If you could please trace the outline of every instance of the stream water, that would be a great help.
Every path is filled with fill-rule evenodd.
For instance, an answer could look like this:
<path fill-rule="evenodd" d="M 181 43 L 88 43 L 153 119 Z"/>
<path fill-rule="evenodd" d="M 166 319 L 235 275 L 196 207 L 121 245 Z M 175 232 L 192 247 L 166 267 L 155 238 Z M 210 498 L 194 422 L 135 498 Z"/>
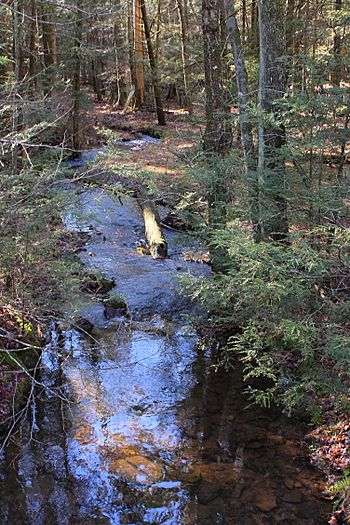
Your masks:
<path fill-rule="evenodd" d="M 27 419 L 0 463 L 0 525 L 152 524 L 157 525 L 323 525 L 327 523 L 328 504 L 318 496 L 322 477 L 309 465 L 299 442 L 304 431 L 297 422 L 289 420 L 276 411 L 267 411 L 254 407 L 246 408 L 239 371 L 214 371 L 212 351 L 197 348 L 197 337 L 180 317 L 192 307 L 179 294 L 177 276 L 185 271 L 200 275 L 209 275 L 208 266 L 184 261 L 175 233 L 167 233 L 170 251 L 168 260 L 154 260 L 137 252 L 137 245 L 143 234 L 142 216 L 134 200 L 128 198 L 121 203 L 100 190 L 79 190 L 75 212 L 67 213 L 66 222 L 68 229 L 89 232 L 90 241 L 80 256 L 84 264 L 115 280 L 116 286 L 111 294 L 119 293 L 125 297 L 129 310 L 129 318 L 108 315 L 99 301 L 85 306 L 80 314 L 95 324 L 91 337 L 70 329 L 59 337 L 55 327 L 42 357 L 40 381 L 46 388 L 40 389 Z M 53 388 L 60 388 L 61 396 L 54 395 Z"/>
<path fill-rule="evenodd" d="M 70 168 L 79 168 L 83 167 L 86 163 L 94 161 L 99 156 L 104 156 L 107 152 L 107 147 L 101 147 L 88 150 L 82 151 L 78 157 L 68 160 L 63 163 L 64 166 Z M 162 140 L 143 133 L 135 133 L 135 139 L 122 141 L 119 143 L 119 147 L 125 147 L 129 149 L 139 148 L 143 148 L 150 144 L 155 143 L 161 143 Z"/>

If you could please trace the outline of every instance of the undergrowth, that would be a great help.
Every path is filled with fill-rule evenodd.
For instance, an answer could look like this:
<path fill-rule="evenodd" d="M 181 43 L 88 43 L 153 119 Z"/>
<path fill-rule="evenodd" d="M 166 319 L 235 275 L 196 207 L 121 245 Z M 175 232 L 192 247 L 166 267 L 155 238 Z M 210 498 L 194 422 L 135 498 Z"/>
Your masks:
<path fill-rule="evenodd" d="M 348 351 L 350 340 L 348 316 L 350 305 L 350 261 L 349 257 L 350 231 L 333 227 L 315 228 L 306 233 L 299 232 L 292 235 L 288 245 L 268 242 L 255 243 L 250 233 L 245 230 L 240 222 L 236 221 L 228 228 L 211 234 L 211 246 L 225 254 L 225 271 L 214 275 L 211 279 L 184 277 L 183 284 L 190 296 L 200 302 L 209 314 L 207 321 L 217 334 L 225 335 L 221 363 L 226 367 L 234 366 L 237 359 L 243 364 L 246 392 L 251 400 L 265 406 L 276 403 L 289 413 L 303 406 L 317 424 L 322 417 L 322 409 L 326 402 L 349 413 L 350 408 L 347 398 L 349 382 L 350 359 Z"/>
<path fill-rule="evenodd" d="M 54 154 L 46 154 L 27 161 L 18 173 L 3 169 L 0 181 L 0 309 L 1 313 L 0 332 L 0 364 L 5 372 L 1 374 L 2 385 L 8 381 L 12 381 L 14 370 L 24 372 L 38 360 L 48 323 L 57 315 L 63 303 L 71 301 L 79 291 L 80 283 L 80 265 L 76 258 L 71 256 L 71 251 L 81 241 L 72 233 L 65 232 L 61 217 L 66 203 L 67 195 L 60 182 L 61 174 L 58 168 L 60 158 Z"/>

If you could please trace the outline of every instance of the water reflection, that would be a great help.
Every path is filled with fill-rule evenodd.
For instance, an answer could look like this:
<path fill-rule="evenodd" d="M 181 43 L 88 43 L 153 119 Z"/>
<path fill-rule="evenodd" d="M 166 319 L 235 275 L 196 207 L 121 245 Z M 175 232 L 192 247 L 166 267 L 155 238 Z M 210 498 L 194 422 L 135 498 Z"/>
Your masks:
<path fill-rule="evenodd" d="M 79 510 L 79 514 L 88 515 L 104 501 L 104 514 L 114 523 L 120 523 L 115 519 L 125 520 L 125 514 L 133 513 L 141 523 L 163 523 L 165 515 L 169 523 L 185 523 L 182 516 L 188 512 L 189 493 L 179 479 L 179 459 L 184 438 L 177 407 L 188 395 L 195 381 L 191 368 L 195 355 L 195 340 L 193 336 L 184 336 L 172 326 L 173 332 L 166 337 L 125 327 L 124 333 L 119 326 L 113 338 L 110 328 L 106 345 L 104 340 L 89 342 L 73 331 L 66 340 L 66 351 L 69 356 L 64 365 L 64 370 L 72 396 L 80 400 L 72 409 L 73 426 L 68 435 L 68 457 L 70 472 L 80 479 L 84 479 L 90 504 Z M 123 509 L 125 498 L 129 501 L 126 510 L 115 511 L 116 501 L 114 491 L 108 488 L 116 484 L 124 484 L 117 504 Z M 102 485 L 107 493 L 113 496 L 111 500 L 98 488 Z M 76 499 L 84 500 L 80 490 Z"/>

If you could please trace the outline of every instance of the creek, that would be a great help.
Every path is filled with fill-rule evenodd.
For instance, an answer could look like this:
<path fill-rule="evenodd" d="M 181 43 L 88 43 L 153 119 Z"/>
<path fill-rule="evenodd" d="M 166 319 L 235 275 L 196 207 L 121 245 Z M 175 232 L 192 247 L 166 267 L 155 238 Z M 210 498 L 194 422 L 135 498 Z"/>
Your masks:
<path fill-rule="evenodd" d="M 197 336 L 183 318 L 184 313 L 193 313 L 193 306 L 180 295 L 177 276 L 185 272 L 210 277 L 209 266 L 183 260 L 184 247 L 175 232 L 166 232 L 169 249 L 169 259 L 155 260 L 136 251 L 143 234 L 142 215 L 134 199 L 115 200 L 103 190 L 90 190 L 81 186 L 75 189 L 75 203 L 66 215 L 66 228 L 89 233 L 89 241 L 79 258 L 90 269 L 99 272 L 117 284 L 110 294 L 120 293 L 127 301 L 129 316 L 107 315 L 101 302 L 92 302 L 82 307 L 81 315 L 95 325 L 91 336 L 72 328 L 60 334 L 54 325 L 41 360 L 40 381 L 46 388 L 40 389 L 28 416 L 0 462 L 0 524 L 5 525 L 93 525 L 97 524 L 126 525 L 326 525 L 330 505 L 320 497 L 321 475 L 309 465 L 300 443 L 304 430 L 301 424 L 282 415 L 277 411 L 247 406 L 239 370 L 227 372 L 214 369 L 215 356 L 210 348 L 199 348 Z M 60 396 L 52 392 L 59 388 Z"/>

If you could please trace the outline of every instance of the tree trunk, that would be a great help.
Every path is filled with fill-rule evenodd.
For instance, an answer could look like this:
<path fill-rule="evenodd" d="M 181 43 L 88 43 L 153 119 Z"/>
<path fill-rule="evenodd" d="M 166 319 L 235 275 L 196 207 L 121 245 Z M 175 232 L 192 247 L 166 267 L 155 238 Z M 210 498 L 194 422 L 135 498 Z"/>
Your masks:
<path fill-rule="evenodd" d="M 99 58 L 100 57 L 96 56 L 96 52 L 95 50 L 95 55 L 92 60 L 92 64 L 93 84 L 93 88 L 97 98 L 97 102 L 102 102 L 103 98 L 102 94 L 101 81 L 101 72 Z"/>
<path fill-rule="evenodd" d="M 285 160 L 283 150 L 285 143 L 285 129 L 281 119 L 281 109 L 279 103 L 285 92 L 285 67 L 282 59 L 285 55 L 285 31 L 283 21 L 285 17 L 285 0 L 258 0 L 260 45 L 259 102 L 260 113 L 259 122 L 259 162 L 258 167 L 260 198 L 260 211 L 261 215 L 260 232 L 261 239 L 266 240 L 270 238 L 277 240 L 285 238 L 288 232 L 287 211 L 287 204 L 285 192 L 286 179 L 285 174 Z"/>
<path fill-rule="evenodd" d="M 132 8 L 133 6 L 131 2 L 128 2 L 127 22 L 128 52 L 129 64 L 130 76 L 131 92 L 136 92 L 136 69 L 134 47 L 134 34 L 133 13 Z"/>
<path fill-rule="evenodd" d="M 44 3 L 41 9 L 41 19 L 42 39 L 44 62 L 45 71 L 44 72 L 44 93 L 49 94 L 54 86 L 55 80 L 55 68 L 57 61 L 56 38 L 56 28 L 54 23 L 55 19 L 55 10 L 50 3 Z"/>
<path fill-rule="evenodd" d="M 204 135 L 204 150 L 208 156 L 212 155 L 223 154 L 229 149 L 231 142 L 231 137 L 230 126 L 228 116 L 228 108 L 225 100 L 223 83 L 222 78 L 222 53 L 220 23 L 219 24 L 218 13 L 220 13 L 220 0 L 202 0 L 202 20 L 204 55 L 205 82 L 206 100 L 206 127 Z"/>
<path fill-rule="evenodd" d="M 259 44 L 259 38 L 258 15 L 258 11 L 257 2 L 256 0 L 252 0 L 251 5 L 251 16 L 250 39 L 250 49 L 254 55 L 255 54 L 256 54 L 258 50 Z"/>
<path fill-rule="evenodd" d="M 334 86 L 339 86 L 342 78 L 341 52 L 341 38 L 340 34 L 335 31 L 333 42 L 333 49 L 334 63 L 333 70 L 331 74 L 331 80 Z M 335 10 L 338 11 L 342 9 L 342 0 L 335 0 Z"/>
<path fill-rule="evenodd" d="M 74 63 L 73 86 L 74 91 L 73 120 L 72 130 L 73 140 L 73 148 L 75 152 L 79 152 L 81 149 L 81 76 L 81 52 L 82 30 L 82 25 L 83 23 L 80 10 L 83 0 L 76 0 L 76 5 L 77 9 L 75 29 L 74 48 Z"/>
<path fill-rule="evenodd" d="M 287 3 L 286 29 L 286 48 L 289 55 L 293 55 L 294 44 L 295 26 L 295 0 L 288 0 Z"/>
<path fill-rule="evenodd" d="M 257 174 L 257 160 L 253 137 L 252 126 L 251 119 L 249 115 L 249 88 L 243 48 L 239 29 L 236 17 L 233 10 L 233 4 L 232 0 L 224 0 L 227 27 L 235 62 L 236 78 L 238 95 L 239 111 L 241 138 L 243 147 L 249 194 L 251 211 L 251 217 L 254 230 L 256 233 L 260 222 L 259 214 L 258 197 Z"/>
<path fill-rule="evenodd" d="M 220 157 L 227 153 L 231 144 L 231 130 L 229 108 L 224 94 L 222 57 L 223 53 L 221 24 L 223 12 L 221 0 L 202 0 L 202 22 L 204 53 L 205 86 L 206 102 L 205 110 L 206 122 L 203 144 L 208 169 L 210 174 L 207 185 L 208 219 L 209 226 L 214 230 L 225 227 L 226 221 L 226 209 L 228 200 L 227 189 L 227 181 L 223 175 Z M 212 267 L 214 271 L 222 271 L 225 259 L 225 255 L 220 247 L 212 247 L 211 252 Z"/>
<path fill-rule="evenodd" d="M 143 61 L 144 57 L 143 50 L 142 27 L 142 23 L 141 0 L 134 0 L 134 32 L 135 54 L 135 87 L 136 103 L 139 108 L 144 102 L 145 97 L 144 92 L 145 88 L 144 83 L 144 66 Z"/>
<path fill-rule="evenodd" d="M 126 77 L 125 72 L 126 68 L 125 51 L 125 44 L 120 24 L 119 19 L 115 21 L 114 28 L 115 55 L 116 57 L 116 76 L 117 98 L 117 104 L 122 106 L 126 103 L 128 91 Z"/>
<path fill-rule="evenodd" d="M 242 0 L 242 39 L 244 43 L 246 39 L 247 25 L 247 11 L 246 0 Z"/>
<path fill-rule="evenodd" d="M 30 25 L 30 31 L 29 54 L 29 75 L 32 86 L 32 90 L 35 89 L 36 83 L 36 71 L 37 61 L 36 38 L 36 32 L 37 34 L 36 25 L 36 19 L 37 15 L 36 2 L 35 0 L 31 0 L 30 9 L 30 14 L 31 18 Z"/>
<path fill-rule="evenodd" d="M 141 0 L 141 10 L 146 40 L 149 59 L 152 77 L 152 81 L 154 93 L 155 104 L 157 115 L 159 125 L 166 125 L 165 117 L 163 109 L 159 84 L 159 80 L 157 64 L 155 60 L 149 25 L 148 21 L 146 8 L 144 0 Z"/>
<path fill-rule="evenodd" d="M 161 14 L 162 0 L 158 0 L 157 3 L 157 13 L 156 26 L 155 47 L 155 55 L 156 63 L 159 64 L 160 48 L 160 43 L 161 23 Z"/>
<path fill-rule="evenodd" d="M 15 134 L 19 133 L 22 128 L 22 122 L 21 87 L 20 87 L 22 79 L 21 72 L 22 74 L 22 51 L 21 47 L 22 33 L 20 11 L 21 7 L 20 0 L 14 0 L 13 5 L 13 34 L 14 66 L 14 76 L 15 80 L 14 87 L 14 100 L 13 123 L 12 129 Z M 19 169 L 19 146 L 17 137 L 15 137 L 12 146 L 12 170 L 16 174 Z"/>
<path fill-rule="evenodd" d="M 189 114 L 191 115 L 193 114 L 193 110 L 191 97 L 189 89 L 189 71 L 188 48 L 188 42 L 187 19 L 187 14 L 185 11 L 185 5 L 182 0 L 177 0 L 177 4 L 179 16 L 181 31 L 181 47 L 182 65 L 184 86 L 186 102 L 186 104 Z"/>

